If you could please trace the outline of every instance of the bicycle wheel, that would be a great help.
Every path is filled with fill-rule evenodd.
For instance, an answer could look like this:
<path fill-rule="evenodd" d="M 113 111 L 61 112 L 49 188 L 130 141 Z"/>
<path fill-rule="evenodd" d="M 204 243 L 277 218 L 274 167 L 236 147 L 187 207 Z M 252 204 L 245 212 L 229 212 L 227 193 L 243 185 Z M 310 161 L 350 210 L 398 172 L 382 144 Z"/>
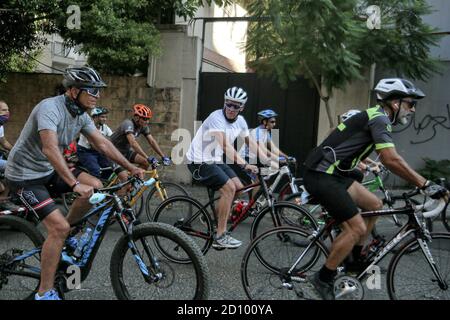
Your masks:
<path fill-rule="evenodd" d="M 30 223 L 21 218 L 13 216 L 2 216 L 0 219 L 0 300 L 13 300 L 34 299 L 34 294 L 38 291 L 40 280 L 40 251 L 16 262 L 10 263 L 14 258 L 18 257 L 34 248 L 42 246 L 44 238 L 40 232 Z"/>
<path fill-rule="evenodd" d="M 426 242 L 436 266 L 445 284 L 441 287 L 436 276 L 433 272 L 431 266 L 419 244 L 417 239 L 412 239 L 406 243 L 392 259 L 388 268 L 387 279 L 388 292 L 391 299 L 396 300 L 406 299 L 409 300 L 450 300 L 450 234 L 441 233 L 441 234 L 434 233 L 430 235 L 432 240 Z M 419 246 L 419 250 L 411 250 L 411 248 Z"/>
<path fill-rule="evenodd" d="M 207 299 L 209 291 L 209 272 L 206 261 L 197 245 L 189 237 L 179 230 L 171 226 L 158 223 L 144 223 L 134 228 L 132 235 L 132 240 L 136 246 L 140 260 L 138 265 L 135 257 L 131 251 L 128 236 L 124 234 L 115 246 L 111 259 L 110 270 L 111 282 L 117 299 L 126 299 L 176 300 Z M 173 250 L 173 253 L 178 255 L 184 259 L 189 259 L 192 264 L 179 264 L 166 259 L 155 246 L 156 241 Z M 144 280 L 142 274 L 142 262 L 153 276 L 158 276 L 151 280 Z"/>
<path fill-rule="evenodd" d="M 318 228 L 318 224 L 311 214 L 305 209 L 290 202 L 281 201 L 274 204 L 274 217 L 272 214 L 271 207 L 269 206 L 264 207 L 257 215 L 252 224 L 251 229 L 251 239 L 255 239 L 259 235 L 270 229 L 280 226 L 297 226 L 311 232 Z"/>
<path fill-rule="evenodd" d="M 182 195 L 172 197 L 162 202 L 155 210 L 153 217 L 149 217 L 149 221 L 165 223 L 178 228 L 190 236 L 199 247 L 204 255 L 208 251 L 212 244 L 213 238 L 213 224 L 209 215 L 205 208 L 196 200 L 188 196 L 183 196 Z M 188 263 L 190 260 L 183 260 L 178 257 L 172 257 L 168 252 L 166 257 L 181 263 Z"/>
<path fill-rule="evenodd" d="M 145 200 L 145 208 L 147 216 L 151 216 L 160 203 L 170 197 L 177 195 L 183 195 L 188 196 L 188 192 L 180 185 L 175 183 L 158 181 L 159 185 L 159 191 L 156 185 L 150 190 Z"/>
<path fill-rule="evenodd" d="M 299 228 L 289 227 L 280 227 L 268 231 L 254 240 L 248 248 L 244 255 L 241 265 L 241 280 L 246 294 L 249 299 L 279 300 L 318 299 L 315 289 L 308 283 L 308 277 L 318 271 L 325 262 L 328 255 L 328 251 L 322 242 L 318 241 L 313 244 L 308 238 L 310 234 Z M 300 256 L 303 257 L 295 264 Z M 303 243 L 309 244 L 304 247 Z"/>
<path fill-rule="evenodd" d="M 441 214 L 441 216 L 442 222 L 447 231 L 450 232 L 450 208 L 449 203 L 447 203 Z"/>

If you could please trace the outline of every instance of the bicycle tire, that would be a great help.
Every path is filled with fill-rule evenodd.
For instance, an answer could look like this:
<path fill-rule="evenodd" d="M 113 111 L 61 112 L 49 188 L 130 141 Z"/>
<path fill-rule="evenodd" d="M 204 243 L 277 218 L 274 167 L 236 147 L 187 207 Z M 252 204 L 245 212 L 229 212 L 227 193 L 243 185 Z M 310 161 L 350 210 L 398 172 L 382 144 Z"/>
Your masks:
<path fill-rule="evenodd" d="M 214 230 L 213 223 L 209 214 L 200 202 L 188 196 L 178 195 L 180 196 L 174 196 L 162 202 L 156 209 L 153 216 L 149 216 L 149 221 L 165 223 L 175 227 L 181 230 L 191 236 L 204 254 L 210 249 L 213 241 L 213 232 Z M 194 219 L 190 225 L 185 223 L 187 220 L 198 212 L 200 212 L 198 216 Z M 183 260 L 177 259 L 176 262 L 183 263 L 189 263 L 189 260 Z M 167 253 L 167 258 L 172 259 L 176 259 Z"/>
<path fill-rule="evenodd" d="M 449 203 L 447 203 L 445 207 L 441 213 L 441 220 L 444 226 L 449 233 L 450 231 L 450 208 Z"/>
<path fill-rule="evenodd" d="M 152 253 L 153 260 L 158 249 L 149 247 L 157 239 L 160 241 L 165 240 L 175 245 L 178 251 L 182 250 L 190 258 L 191 264 L 180 264 L 174 263 L 170 265 L 171 261 L 165 259 L 161 256 L 157 257 L 160 268 L 157 272 L 162 273 L 163 277 L 158 281 L 151 283 L 144 281 L 139 268 L 129 246 L 129 235 L 123 235 L 117 243 L 112 254 L 110 266 L 110 272 L 112 287 L 117 298 L 128 300 L 134 298 L 141 300 L 146 299 L 156 300 L 159 298 L 164 300 L 171 299 L 194 300 L 207 299 L 209 292 L 209 270 L 205 259 L 197 245 L 185 234 L 175 227 L 159 223 L 143 223 L 134 228 L 131 238 L 136 244 L 145 242 L 148 252 Z M 139 296 L 146 288 L 151 289 L 152 295 L 143 297 Z M 143 257 L 144 252 L 143 249 L 139 252 L 143 258 L 142 262 L 149 266 L 149 262 L 148 257 Z M 167 297 L 162 295 L 172 288 L 173 292 Z M 137 290 L 129 292 L 135 282 Z M 152 242 L 147 240 L 148 237 L 152 238 Z M 179 272 L 174 272 L 177 267 Z"/>
<path fill-rule="evenodd" d="M 252 224 L 250 233 L 251 239 L 255 239 L 259 235 L 263 233 L 269 229 L 283 225 L 287 225 L 300 227 L 311 232 L 318 228 L 318 223 L 310 213 L 309 211 L 291 202 L 282 201 L 274 203 L 274 208 L 276 213 L 280 219 L 281 225 L 276 224 L 272 218 L 271 206 L 267 206 L 260 210 L 257 214 Z"/>
<path fill-rule="evenodd" d="M 172 196 L 177 195 L 183 195 L 187 196 L 189 195 L 185 188 L 180 185 L 176 183 L 168 182 L 163 182 L 159 181 L 161 187 L 166 193 L 167 197 L 162 199 L 155 185 L 149 192 L 145 200 L 145 208 L 147 217 L 151 216 L 156 207 L 163 201 Z M 137 215 L 138 217 L 142 213 L 142 209 Z M 153 202 L 152 199 L 157 199 Z M 176 190 L 176 193 L 173 192 Z M 173 189 L 170 191 L 168 190 Z"/>
<path fill-rule="evenodd" d="M 436 264 L 447 262 L 447 266 L 437 266 L 447 285 L 447 289 L 444 290 L 438 286 L 438 282 L 433 273 L 431 267 L 419 245 L 417 238 L 412 239 L 403 245 L 401 249 L 394 255 L 389 264 L 387 276 L 387 284 L 389 297 L 393 300 L 398 300 L 402 299 L 403 287 L 407 288 L 405 293 L 408 295 L 404 298 L 409 300 L 436 299 L 436 294 L 440 292 L 445 300 L 450 300 L 450 290 L 448 287 L 450 283 L 450 234 L 442 233 L 433 233 L 431 236 L 432 241 L 427 241 L 427 245 L 430 250 Z M 437 253 L 445 254 L 446 258 L 438 257 Z M 412 252 L 412 247 L 420 247 Z M 403 267 L 407 268 L 407 272 L 400 269 Z M 444 246 L 440 244 L 440 241 L 444 242 Z M 417 296 L 411 297 L 416 292 Z M 435 288 L 430 289 L 431 285 Z"/>
<path fill-rule="evenodd" d="M 314 299 L 318 298 L 312 286 L 308 284 L 308 277 L 320 269 L 328 256 L 328 251 L 325 245 L 319 240 L 310 246 L 308 251 L 299 251 L 308 247 L 298 246 L 297 243 L 306 241 L 311 245 L 310 234 L 303 229 L 291 227 L 279 227 L 270 230 L 262 234 L 255 239 L 246 250 L 241 263 L 241 280 L 245 293 L 249 299 L 277 300 L 298 299 L 305 298 Z M 287 273 L 301 254 L 304 260 L 300 260 L 293 270 L 291 274 Z M 282 239 L 289 239 L 289 241 L 279 241 Z M 322 259 L 319 264 L 319 259 Z"/>
<path fill-rule="evenodd" d="M 19 256 L 23 253 L 37 247 L 41 247 L 45 240 L 42 234 L 36 229 L 34 225 L 20 217 L 10 216 L 2 216 L 0 219 L 0 300 L 10 299 L 13 300 L 32 300 L 39 287 L 40 277 L 40 273 L 28 274 L 19 268 L 23 268 L 25 263 L 36 267 L 40 267 L 40 254 L 38 253 L 19 262 L 12 266 L 6 266 L 6 262 L 14 257 Z M 18 272 L 14 275 L 10 272 Z M 23 294 L 19 289 L 23 289 Z"/>

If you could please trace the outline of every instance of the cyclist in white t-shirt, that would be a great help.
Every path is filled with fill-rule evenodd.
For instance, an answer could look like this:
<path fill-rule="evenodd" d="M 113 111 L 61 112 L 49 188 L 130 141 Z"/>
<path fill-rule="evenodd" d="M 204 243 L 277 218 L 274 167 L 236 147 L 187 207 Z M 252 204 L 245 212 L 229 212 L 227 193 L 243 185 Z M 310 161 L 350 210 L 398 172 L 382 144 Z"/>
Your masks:
<path fill-rule="evenodd" d="M 218 223 L 213 248 L 237 248 L 243 243 L 231 237 L 226 231 L 227 222 L 233 200 L 237 189 L 244 188 L 236 174 L 227 164 L 223 163 L 224 155 L 228 161 L 239 164 L 243 169 L 254 173 L 258 170 L 256 166 L 246 163 L 232 145 L 238 136 L 246 141 L 252 150 L 258 150 L 258 145 L 249 136 L 248 126 L 245 120 L 239 113 L 243 111 L 247 98 L 247 94 L 242 88 L 232 87 L 225 92 L 224 107 L 211 113 L 198 130 L 192 141 L 186 156 L 188 163 L 188 167 L 194 178 L 211 189 L 219 191 L 221 196 L 217 204 Z"/>
<path fill-rule="evenodd" d="M 98 178 L 107 179 L 112 172 L 108 171 L 101 172 L 100 168 L 112 167 L 112 163 L 104 154 L 100 153 L 94 148 L 91 145 L 86 137 L 82 134 L 80 134 L 77 149 L 77 156 L 80 165 L 92 175 Z M 107 119 L 108 109 L 104 107 L 98 106 L 91 111 L 91 116 L 97 129 L 99 130 L 102 135 L 108 138 L 114 133 L 112 131 L 106 123 Z"/>

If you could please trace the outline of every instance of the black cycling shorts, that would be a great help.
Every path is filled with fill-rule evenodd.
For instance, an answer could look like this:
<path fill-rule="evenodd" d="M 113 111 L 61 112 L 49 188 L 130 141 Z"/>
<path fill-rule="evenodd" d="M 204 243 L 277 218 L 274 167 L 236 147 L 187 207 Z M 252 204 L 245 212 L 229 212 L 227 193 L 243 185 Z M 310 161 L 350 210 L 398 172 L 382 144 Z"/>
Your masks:
<path fill-rule="evenodd" d="M 194 179 L 206 186 L 216 191 L 220 189 L 224 185 L 231 179 L 237 177 L 236 173 L 226 164 L 206 164 L 208 163 L 196 164 L 191 163 L 187 165 L 189 170 L 192 174 Z"/>
<path fill-rule="evenodd" d="M 359 213 L 358 207 L 357 207 L 347 190 L 353 184 L 354 180 L 348 177 L 339 176 L 310 170 L 305 170 L 304 177 L 304 185 L 307 191 L 314 197 L 316 201 L 320 203 L 337 222 L 340 223 L 347 221 Z"/>
<path fill-rule="evenodd" d="M 6 180 L 9 186 L 11 191 L 22 197 L 27 203 L 36 213 L 41 221 L 45 219 L 45 217 L 58 208 L 53 199 L 53 198 L 58 197 L 62 194 L 68 192 L 72 192 L 71 187 L 66 184 L 63 179 L 60 178 L 55 170 L 53 173 L 46 177 L 38 179 L 22 181 L 16 181 Z M 83 171 L 75 167 L 72 171 L 75 177 L 78 177 Z"/>

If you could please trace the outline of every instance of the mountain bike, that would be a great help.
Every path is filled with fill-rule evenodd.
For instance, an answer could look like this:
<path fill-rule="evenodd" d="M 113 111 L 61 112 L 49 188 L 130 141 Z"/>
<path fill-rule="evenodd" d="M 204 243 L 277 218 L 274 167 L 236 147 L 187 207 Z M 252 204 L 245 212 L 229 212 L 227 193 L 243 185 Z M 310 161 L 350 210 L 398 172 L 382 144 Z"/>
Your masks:
<path fill-rule="evenodd" d="M 446 203 L 440 199 L 436 208 L 430 210 L 436 202 L 428 201 L 416 206 L 409 200 L 420 192 L 415 189 L 412 193 L 404 194 L 405 206 L 402 208 L 381 210 L 361 213 L 363 217 L 385 216 L 394 214 L 408 216 L 408 222 L 388 241 L 366 256 L 366 269 L 354 277 L 348 274 L 342 274 L 346 267 L 338 268 L 341 272 L 334 282 L 334 291 L 336 299 L 360 300 L 364 298 L 364 288 L 361 281 L 368 276 L 372 276 L 379 262 L 401 244 L 399 250 L 392 256 L 387 272 L 387 291 L 391 299 L 450 299 L 450 233 L 430 233 L 422 220 L 439 215 Z M 319 299 L 309 279 L 312 274 L 318 271 L 325 262 L 329 252 L 326 244 L 322 241 L 324 234 L 332 232 L 336 222 L 332 218 L 329 222 L 312 233 L 300 227 L 280 227 L 270 230 L 254 239 L 244 255 L 241 265 L 241 279 L 247 296 L 252 299 Z"/>
<path fill-rule="evenodd" d="M 95 205 L 83 218 L 73 225 L 71 235 L 79 233 L 88 234 L 88 231 L 82 232 L 88 225 L 87 221 L 91 216 L 99 214 L 100 218 L 83 250 L 79 256 L 74 252 L 78 251 L 66 243 L 62 251 L 55 282 L 55 287 L 62 298 L 66 292 L 72 289 L 68 281 L 68 275 L 79 269 L 81 282 L 87 278 L 96 255 L 112 219 L 117 221 L 123 234 L 115 245 L 110 262 L 110 277 L 115 296 L 120 299 L 204 299 L 208 297 L 209 284 L 207 264 L 201 252 L 195 243 L 181 231 L 171 226 L 158 223 L 141 223 L 136 217 L 133 210 L 115 193 L 130 183 L 140 182 L 141 188 L 149 187 L 156 182 L 153 178 L 143 182 L 134 177 L 122 183 L 100 190 L 91 197 L 90 202 Z M 44 238 L 34 225 L 24 219 L 13 216 L 1 216 L 0 224 L 0 299 L 32 299 L 39 288 L 41 249 Z M 192 263 L 188 264 L 173 263 L 178 259 L 187 259 Z"/>

